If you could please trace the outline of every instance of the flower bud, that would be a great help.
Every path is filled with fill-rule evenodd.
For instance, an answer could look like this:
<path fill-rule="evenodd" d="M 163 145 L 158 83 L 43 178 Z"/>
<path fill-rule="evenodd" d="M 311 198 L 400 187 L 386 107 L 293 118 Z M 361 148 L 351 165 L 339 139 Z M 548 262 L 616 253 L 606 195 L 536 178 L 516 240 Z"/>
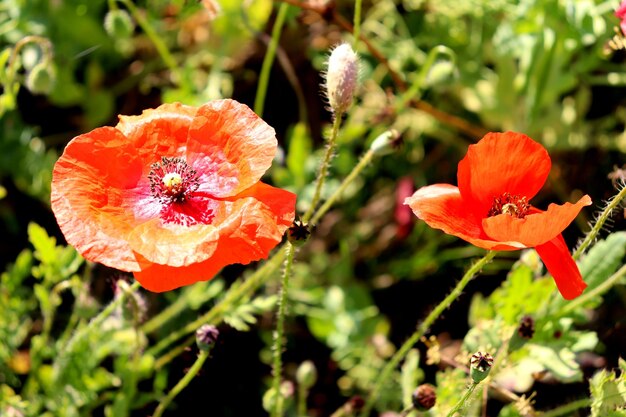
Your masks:
<path fill-rule="evenodd" d="M 412 395 L 412 402 L 415 409 L 419 411 L 426 411 L 430 409 L 435 406 L 436 400 L 436 394 L 435 387 L 429 384 L 422 384 L 416 388 Z"/>
<path fill-rule="evenodd" d="M 49 60 L 44 60 L 44 61 L 37 63 L 28 73 L 25 84 L 28 89 L 34 94 L 48 94 L 52 89 L 56 80 L 56 69 L 53 63 Z"/>
<path fill-rule="evenodd" d="M 359 66 L 358 57 L 349 44 L 343 43 L 338 46 L 332 51 L 328 61 L 328 65 L 326 75 L 326 91 L 331 110 L 336 114 L 344 113 L 351 105 L 357 86 Z"/>
<path fill-rule="evenodd" d="M 206 324 L 198 328 L 196 332 L 196 343 L 198 347 L 201 351 L 210 351 L 215 344 L 219 335 L 219 331 L 215 326 Z"/>
<path fill-rule="evenodd" d="M 386 131 L 377 137 L 371 144 L 370 149 L 377 155 L 383 155 L 391 153 L 397 145 L 400 140 L 400 135 L 398 131 L 394 129 Z"/>
<path fill-rule="evenodd" d="M 492 368 L 494 359 L 491 354 L 485 352 L 485 353 L 479 351 L 473 354 L 470 361 L 470 375 L 474 383 L 478 383 L 485 379 L 488 375 Z"/>
<path fill-rule="evenodd" d="M 114 38 L 128 38 L 134 33 L 134 23 L 127 11 L 118 9 L 116 10 L 110 10 L 106 15 L 104 21 L 104 27 L 108 35 Z"/>
<path fill-rule="evenodd" d="M 312 361 L 307 360 L 301 363 L 296 372 L 296 380 L 301 387 L 306 389 L 310 389 L 316 382 L 317 378 L 317 372 L 315 366 Z"/>

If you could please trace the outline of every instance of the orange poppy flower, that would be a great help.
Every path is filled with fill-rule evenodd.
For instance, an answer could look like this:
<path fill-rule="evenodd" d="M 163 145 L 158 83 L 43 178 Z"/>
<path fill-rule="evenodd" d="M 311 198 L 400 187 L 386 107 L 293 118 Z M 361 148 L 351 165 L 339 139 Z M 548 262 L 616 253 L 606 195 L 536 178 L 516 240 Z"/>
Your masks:
<path fill-rule="evenodd" d="M 270 250 L 279 243 L 285 230 L 293 223 L 296 195 L 260 182 L 260 178 L 270 166 L 277 148 L 276 132 L 248 107 L 233 100 L 219 100 L 197 107 L 169 103 L 146 111 L 141 116 L 121 116 L 117 127 L 102 127 L 76 137 L 68 144 L 53 170 L 51 205 L 66 240 L 88 260 L 133 273 L 142 286 L 152 291 L 161 292 L 211 278 L 224 266 L 235 263 L 244 264 L 267 257 Z"/>
<path fill-rule="evenodd" d="M 491 250 L 515 250 L 534 247 L 553 277 L 560 292 L 566 300 L 572 299 L 580 295 L 586 286 L 576 264 L 572 258 L 561 233 L 575 218 L 583 207 L 591 204 L 591 199 L 587 194 L 574 204 L 566 203 L 562 205 L 552 204 L 544 211 L 532 207 L 529 202 L 543 186 L 551 167 L 551 160 L 545 148 L 525 135 L 512 132 L 488 134 L 475 145 L 470 145 L 467 154 L 459 163 L 457 177 L 458 187 L 447 184 L 437 184 L 421 188 L 405 201 L 419 218 L 425 221 L 428 225 L 465 240 L 479 247 Z"/>

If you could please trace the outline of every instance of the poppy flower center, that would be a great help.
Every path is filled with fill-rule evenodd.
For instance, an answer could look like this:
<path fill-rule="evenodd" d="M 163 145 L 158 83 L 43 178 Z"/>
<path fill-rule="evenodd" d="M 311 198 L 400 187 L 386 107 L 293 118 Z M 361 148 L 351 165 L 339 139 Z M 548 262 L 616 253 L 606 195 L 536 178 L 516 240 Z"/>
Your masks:
<path fill-rule="evenodd" d="M 196 191 L 199 185 L 199 177 L 196 171 L 187 164 L 183 158 L 171 157 L 162 157 L 160 162 L 153 163 L 148 177 L 150 182 L 150 187 L 152 195 L 158 200 L 163 203 L 181 203 L 187 200 L 194 191 Z"/>
<path fill-rule="evenodd" d="M 488 213 L 488 217 L 495 216 L 501 214 L 507 214 L 513 217 L 523 218 L 527 215 L 530 208 L 531 207 L 525 196 L 515 195 L 505 192 L 501 196 L 494 198 L 494 201 Z"/>

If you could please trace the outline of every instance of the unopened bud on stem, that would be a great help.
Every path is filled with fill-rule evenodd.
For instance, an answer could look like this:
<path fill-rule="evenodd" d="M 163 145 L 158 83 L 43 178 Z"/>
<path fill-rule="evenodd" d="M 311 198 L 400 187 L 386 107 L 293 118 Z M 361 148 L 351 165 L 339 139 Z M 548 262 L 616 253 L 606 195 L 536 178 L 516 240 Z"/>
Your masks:
<path fill-rule="evenodd" d="M 436 400 L 436 394 L 435 387 L 429 384 L 423 384 L 418 386 L 412 395 L 412 400 L 414 408 L 419 411 L 425 411 L 429 410 L 435 406 Z"/>
<path fill-rule="evenodd" d="M 328 61 L 328 66 L 326 76 L 326 91 L 331 109 L 336 114 L 342 114 L 349 108 L 352 102 L 357 86 L 359 67 L 358 60 L 358 56 L 354 51 L 349 44 L 345 43 L 339 45 L 332 51 Z"/>
<path fill-rule="evenodd" d="M 219 331 L 215 326 L 206 324 L 198 328 L 196 332 L 196 342 L 199 349 L 203 351 L 208 351 L 212 349 L 216 342 L 219 335 Z"/>

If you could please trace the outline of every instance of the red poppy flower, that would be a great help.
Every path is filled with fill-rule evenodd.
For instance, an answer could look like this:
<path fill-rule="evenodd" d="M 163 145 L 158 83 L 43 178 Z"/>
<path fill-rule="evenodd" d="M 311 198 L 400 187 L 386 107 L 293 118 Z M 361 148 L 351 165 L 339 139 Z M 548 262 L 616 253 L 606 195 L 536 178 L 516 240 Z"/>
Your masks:
<path fill-rule="evenodd" d="M 488 134 L 475 145 L 470 145 L 466 157 L 459 162 L 457 175 L 458 187 L 447 184 L 438 184 L 420 188 L 405 201 L 413 210 L 416 215 L 430 226 L 465 240 L 479 247 L 491 250 L 515 250 L 534 247 L 554 278 L 560 292 L 565 299 L 572 299 L 580 295 L 586 286 L 577 267 L 560 233 L 575 219 L 582 207 L 592 204 L 590 197 L 585 195 L 575 204 L 566 203 L 562 205 L 550 204 L 545 212 L 531 206 L 529 202 L 543 186 L 551 167 L 550 158 L 545 148 L 525 135 L 512 132 Z"/>
<path fill-rule="evenodd" d="M 622 31 L 623 34 L 626 34 L 626 0 L 623 0 L 618 8 L 615 12 L 615 16 L 620 19 L 620 27 Z"/>
<path fill-rule="evenodd" d="M 274 130 L 246 106 L 232 100 L 219 100 L 197 107 L 169 103 L 146 111 L 141 116 L 121 116 L 117 127 L 102 127 L 76 137 L 68 144 L 53 171 L 51 205 L 66 240 L 88 260 L 133 273 L 138 281 L 149 290 L 161 292 L 211 278 L 224 266 L 235 263 L 245 264 L 268 256 L 294 218 L 295 194 L 260 183 L 260 178 L 271 165 L 277 146 Z"/>

